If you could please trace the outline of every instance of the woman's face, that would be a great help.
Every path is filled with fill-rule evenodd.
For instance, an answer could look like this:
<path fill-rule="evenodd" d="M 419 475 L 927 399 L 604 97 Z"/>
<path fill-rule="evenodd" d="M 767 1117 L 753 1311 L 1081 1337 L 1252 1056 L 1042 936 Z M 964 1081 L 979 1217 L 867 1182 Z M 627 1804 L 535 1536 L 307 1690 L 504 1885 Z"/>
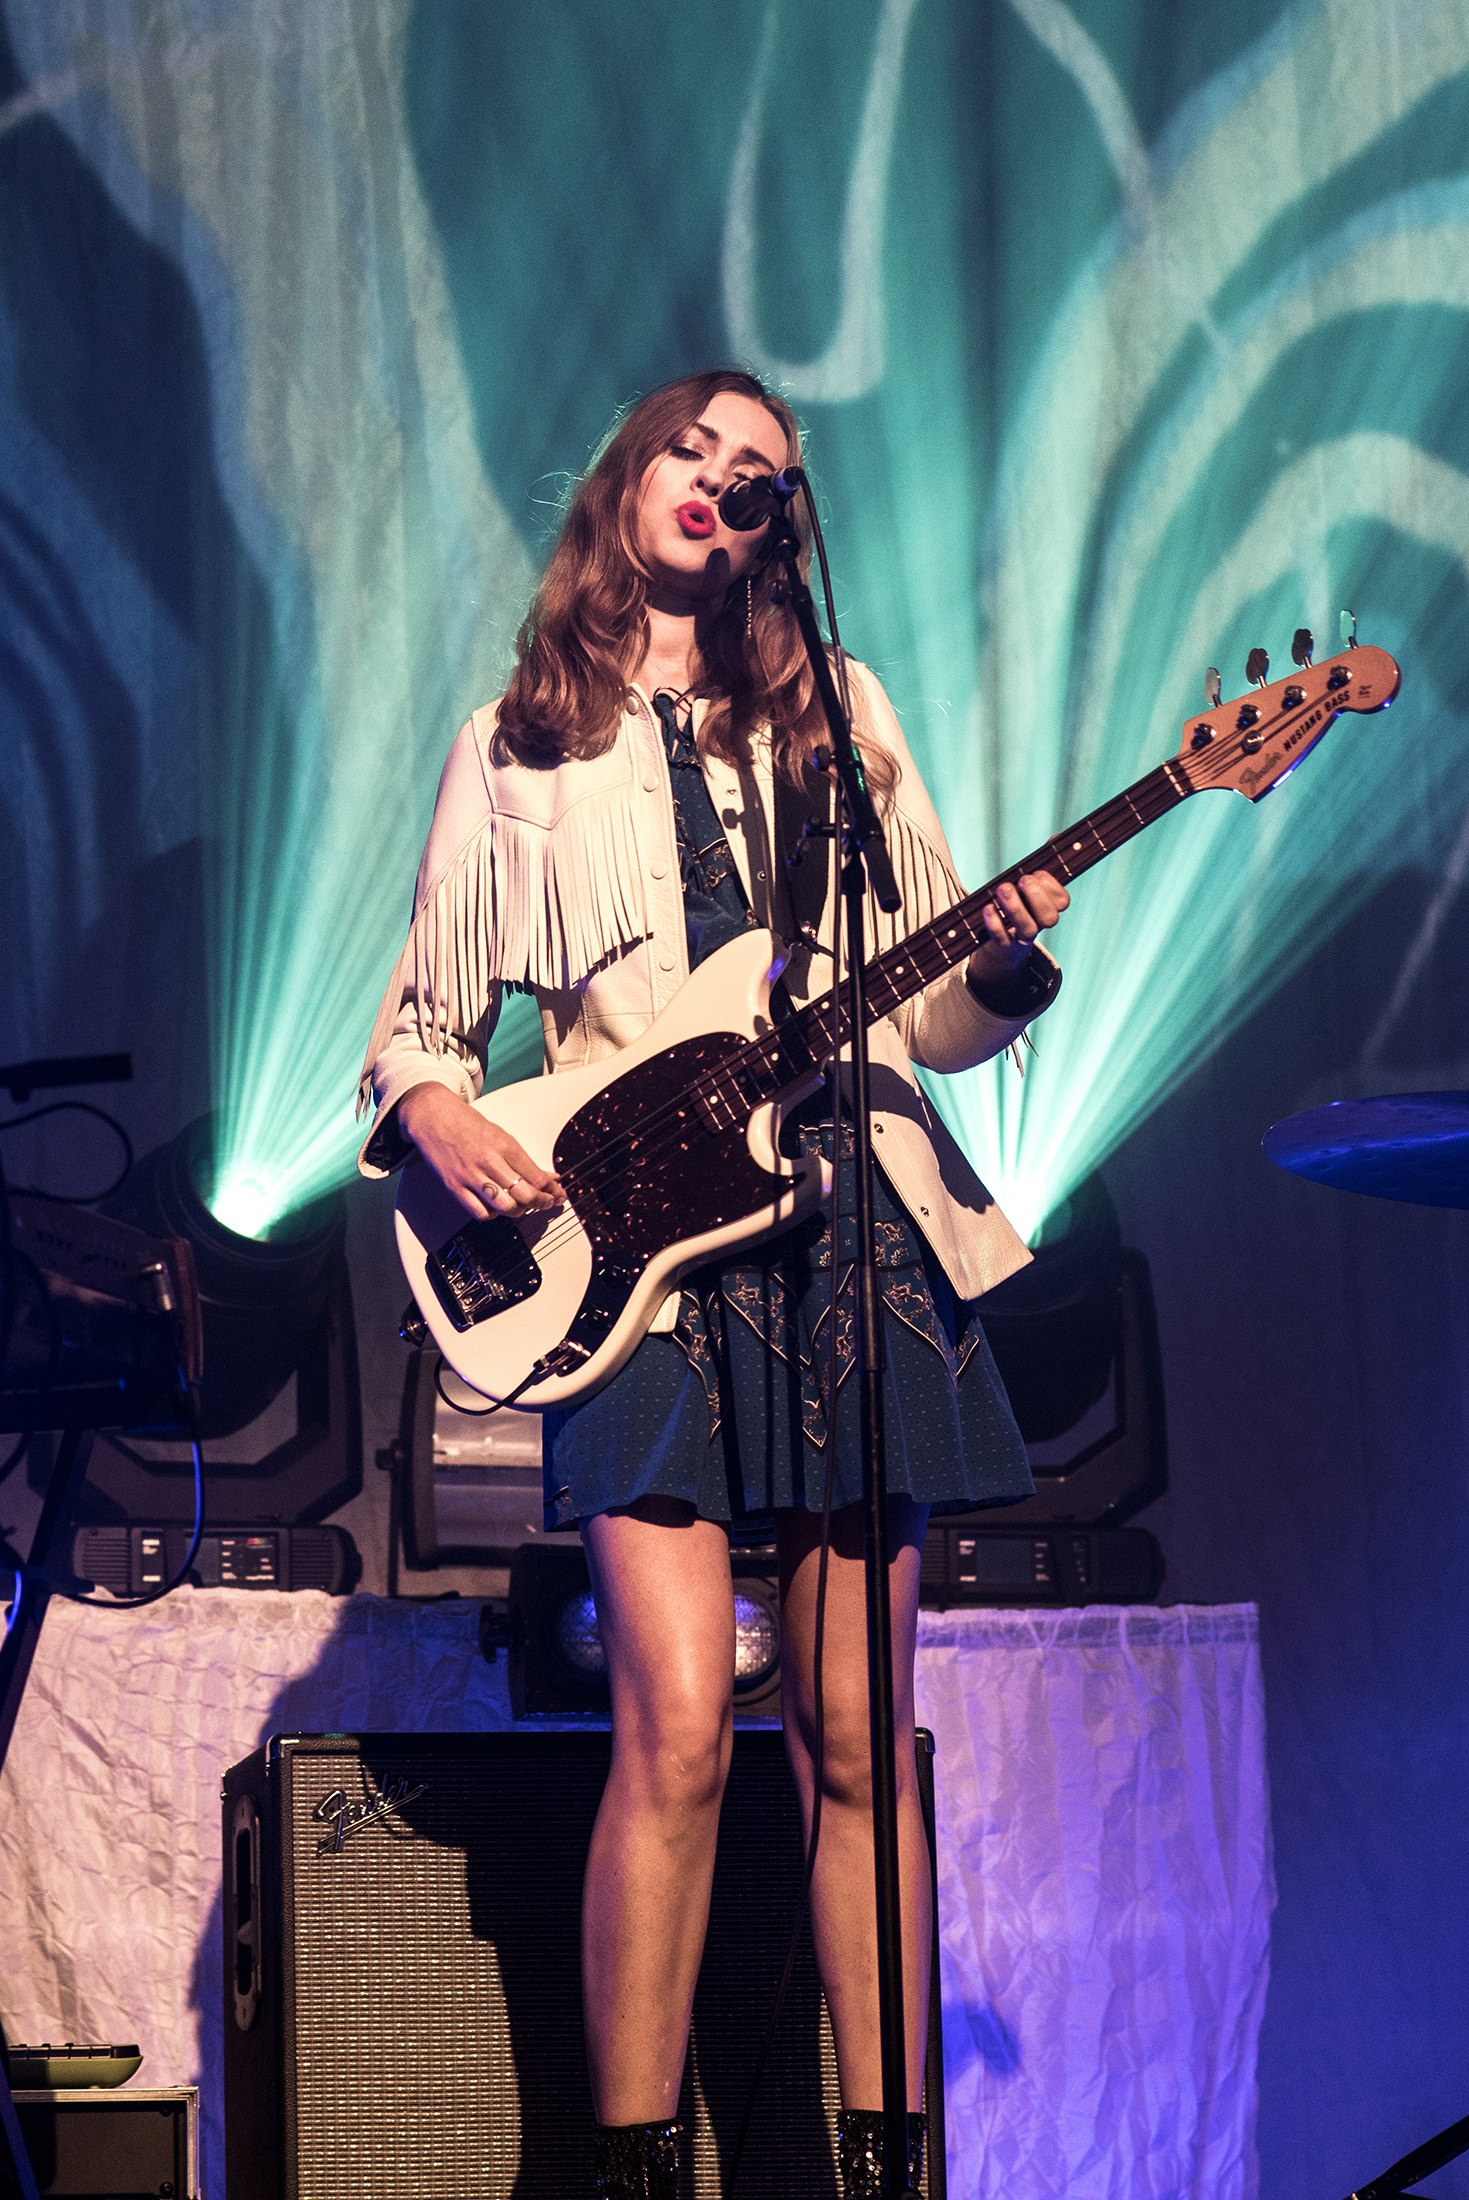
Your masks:
<path fill-rule="evenodd" d="M 729 529 L 718 515 L 718 497 L 737 480 L 776 472 L 787 463 L 786 438 L 778 421 L 761 403 L 738 392 L 719 391 L 709 400 L 699 417 L 644 473 L 637 509 L 637 543 L 653 579 L 651 602 L 673 608 L 717 598 L 752 565 L 761 550 L 768 525 L 745 533 Z"/>

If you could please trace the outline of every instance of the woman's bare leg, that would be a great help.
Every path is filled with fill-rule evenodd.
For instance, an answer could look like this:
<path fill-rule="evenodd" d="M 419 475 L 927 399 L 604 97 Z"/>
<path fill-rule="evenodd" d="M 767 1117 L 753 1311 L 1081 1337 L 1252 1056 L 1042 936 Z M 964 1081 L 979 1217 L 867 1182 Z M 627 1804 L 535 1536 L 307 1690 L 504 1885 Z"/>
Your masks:
<path fill-rule="evenodd" d="M 734 1618 L 727 1535 L 675 1501 L 648 1499 L 629 1509 L 588 1519 L 582 1525 L 611 1683 L 613 1742 L 611 1769 L 595 1825 L 583 1887 L 582 1960 L 586 2035 L 596 2113 L 605 2126 L 664 2121 L 676 2113 L 697 1975 L 706 1933 L 719 1814 L 732 1743 Z"/>
<path fill-rule="evenodd" d="M 850 1506 L 833 1515 L 826 1608 L 823 1669 L 825 1729 L 822 1817 L 811 1909 L 816 1952 L 834 2032 L 843 2101 L 848 2108 L 879 2109 L 882 2104 L 862 1507 Z M 929 1857 L 916 1781 L 913 1678 L 920 1567 L 928 1511 L 903 1496 L 889 1502 L 888 1526 L 908 2097 L 910 2110 L 920 2106 L 928 2008 L 932 1923 Z M 783 1706 L 786 1741 L 809 1839 L 814 1783 L 815 1720 L 812 1681 L 820 1519 L 803 1511 L 780 1515 L 778 1532 L 783 1610 Z"/>

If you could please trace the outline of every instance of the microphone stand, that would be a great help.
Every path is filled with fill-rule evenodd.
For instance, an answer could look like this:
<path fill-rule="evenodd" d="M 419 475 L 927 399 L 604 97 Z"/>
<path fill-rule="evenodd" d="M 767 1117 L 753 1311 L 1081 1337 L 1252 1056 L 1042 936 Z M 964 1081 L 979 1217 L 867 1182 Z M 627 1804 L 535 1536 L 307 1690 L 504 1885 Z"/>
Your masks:
<path fill-rule="evenodd" d="M 809 588 L 798 567 L 799 542 L 786 499 L 770 522 L 768 549 L 782 570 L 785 599 L 794 611 L 832 737 L 833 765 L 846 802 L 840 885 L 846 912 L 848 1038 L 851 1046 L 857 1241 L 856 1367 L 863 1466 L 866 1601 L 883 2115 L 882 2195 L 909 2196 L 907 2103 L 893 1681 L 887 1541 L 887 1496 L 883 1383 L 886 1361 L 875 1260 L 872 1203 L 864 923 L 866 885 L 869 878 L 880 908 L 892 914 L 902 907 L 887 847 L 832 673 Z M 834 1135 L 840 1138 L 840 1048 L 832 1066 Z M 835 1397 L 830 1406 L 829 1441 L 835 1442 Z M 838 1257 L 833 1217 L 833 1261 Z"/>

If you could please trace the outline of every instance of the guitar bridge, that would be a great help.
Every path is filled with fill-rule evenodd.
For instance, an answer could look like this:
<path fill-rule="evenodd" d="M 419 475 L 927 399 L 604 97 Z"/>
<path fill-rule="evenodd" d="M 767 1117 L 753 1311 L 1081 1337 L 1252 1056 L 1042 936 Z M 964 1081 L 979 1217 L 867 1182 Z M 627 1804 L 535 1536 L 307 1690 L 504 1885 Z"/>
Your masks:
<path fill-rule="evenodd" d="M 425 1269 L 436 1297 L 455 1329 L 462 1333 L 481 1321 L 529 1298 L 541 1287 L 541 1271 L 519 1231 L 507 1216 L 467 1222 L 448 1241 L 427 1256 Z"/>

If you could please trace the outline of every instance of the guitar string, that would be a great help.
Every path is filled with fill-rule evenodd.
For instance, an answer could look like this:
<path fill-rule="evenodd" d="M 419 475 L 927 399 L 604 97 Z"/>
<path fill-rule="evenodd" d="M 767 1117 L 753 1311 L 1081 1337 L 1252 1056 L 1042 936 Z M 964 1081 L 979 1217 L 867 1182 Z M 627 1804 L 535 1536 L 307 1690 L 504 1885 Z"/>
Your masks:
<path fill-rule="evenodd" d="M 907 962 L 919 967 L 927 947 L 940 945 L 939 933 L 976 932 L 983 910 L 995 903 L 997 887 L 1054 855 L 1069 879 L 1079 876 L 1204 786 L 1220 782 L 1243 754 L 1246 735 L 1259 729 L 1261 749 L 1298 712 L 1330 697 L 1324 688 L 1320 695 L 1195 756 L 1175 755 L 1053 839 L 867 964 L 869 984 L 888 987 L 900 1000 L 909 996 L 894 983 Z M 668 1102 L 653 1111 L 636 1130 L 619 1134 L 559 1176 L 566 1187 L 605 1201 L 621 1179 L 640 1174 L 677 1151 L 691 1111 L 686 1103 Z M 776 1054 L 791 1025 L 745 1043 L 739 1053 L 713 1065 L 687 1089 L 686 1101 L 735 1108 L 735 1120 L 719 1128 L 739 1128 L 739 1111 L 773 1104 L 807 1073 L 802 1071 L 752 1103 L 736 1084 L 740 1066 L 774 1045 Z M 588 1233 L 573 1213 L 550 1224 L 531 1250 L 553 1254 Z M 802 1006 L 795 1028 L 831 1020 L 831 990 Z M 980 943 L 977 936 L 956 954 L 941 946 L 943 962 L 931 978 L 919 970 L 922 985 L 931 983 Z M 1089 834 L 1097 849 L 1085 864 L 1073 866 L 1065 859 L 1079 851 L 1064 844 Z M 1176 762 L 1190 781 L 1187 793 L 1180 792 L 1167 771 Z M 830 1056 L 817 1056 L 803 1028 L 800 1037 L 815 1062 L 825 1060 L 824 1078 L 830 1075 Z M 1112 827 L 1129 822 L 1130 830 L 1113 841 Z M 878 1021 L 897 1001 L 875 1009 L 870 1021 Z M 1342 707 L 1338 704 L 1321 726 L 1323 734 Z M 844 1008 L 840 1026 L 845 1039 L 850 1023 Z"/>

